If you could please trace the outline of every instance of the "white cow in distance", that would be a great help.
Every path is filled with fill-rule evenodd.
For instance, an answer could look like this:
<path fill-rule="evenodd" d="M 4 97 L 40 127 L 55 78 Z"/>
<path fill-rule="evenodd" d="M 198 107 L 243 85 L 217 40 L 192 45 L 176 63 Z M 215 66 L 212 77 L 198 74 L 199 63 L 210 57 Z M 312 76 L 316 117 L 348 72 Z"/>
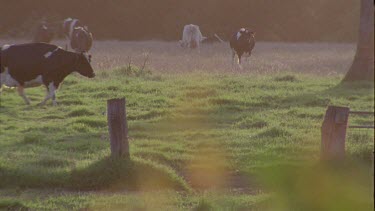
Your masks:
<path fill-rule="evenodd" d="M 200 42 L 207 38 L 203 36 L 199 28 L 199 26 L 191 24 L 184 26 L 182 40 L 179 41 L 181 46 L 184 47 L 193 48 L 199 48 L 200 46 Z"/>

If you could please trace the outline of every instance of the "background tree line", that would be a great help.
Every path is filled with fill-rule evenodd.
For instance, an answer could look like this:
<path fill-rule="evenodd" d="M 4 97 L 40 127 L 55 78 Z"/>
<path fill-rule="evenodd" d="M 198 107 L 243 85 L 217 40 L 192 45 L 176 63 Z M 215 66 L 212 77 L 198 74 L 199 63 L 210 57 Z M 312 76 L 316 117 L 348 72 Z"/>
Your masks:
<path fill-rule="evenodd" d="M 241 26 L 248 26 L 257 31 L 257 40 L 268 41 L 285 41 L 289 42 L 302 41 L 355 42 L 357 38 L 360 4 L 359 0 L 203 0 L 191 0 L 187 1 L 175 0 L 51 0 L 0 0 L 0 37 L 30 37 L 37 23 L 44 17 L 50 22 L 57 23 L 67 17 L 72 17 L 80 19 L 89 26 L 96 39 L 143 40 L 153 39 L 170 40 L 180 39 L 183 26 L 189 23 L 198 24 L 205 36 L 215 33 L 226 39 Z"/>

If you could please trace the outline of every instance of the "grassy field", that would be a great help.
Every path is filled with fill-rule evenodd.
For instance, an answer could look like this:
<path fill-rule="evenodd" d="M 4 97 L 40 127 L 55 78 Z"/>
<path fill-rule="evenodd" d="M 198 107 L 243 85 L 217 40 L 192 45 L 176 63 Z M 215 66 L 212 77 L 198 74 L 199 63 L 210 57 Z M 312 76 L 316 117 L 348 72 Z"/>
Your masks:
<path fill-rule="evenodd" d="M 328 168 L 318 163 L 320 152 L 320 128 L 327 105 L 349 106 L 353 110 L 374 111 L 374 85 L 369 83 L 340 84 L 342 60 L 354 53 L 347 45 L 332 45 L 324 50 L 321 44 L 282 44 L 260 43 L 259 55 L 254 55 L 254 67 L 240 72 L 224 68 L 213 60 L 203 56 L 206 51 L 214 52 L 223 46 L 206 47 L 200 51 L 200 58 L 188 51 L 175 55 L 176 49 L 166 42 L 165 63 L 168 68 L 156 70 L 162 62 L 155 63 L 152 54 L 144 72 L 133 66 L 128 68 L 126 59 L 109 58 L 107 63 L 116 63 L 118 67 L 112 66 L 103 61 L 103 69 L 98 67 L 96 79 L 89 80 L 77 75 L 71 75 L 66 79 L 57 95 L 58 106 L 52 107 L 51 103 L 41 108 L 35 105 L 44 98 L 44 89 L 38 88 L 25 90 L 32 101 L 32 106 L 26 106 L 15 90 L 5 89 L 0 97 L 0 208 L 70 210 L 84 209 L 93 210 L 258 210 L 289 210 L 293 208 L 309 208 L 313 210 L 371 210 L 373 206 L 373 168 L 374 130 L 349 130 L 347 140 L 347 162 L 337 169 Z M 106 99 L 126 96 L 131 159 L 112 161 L 110 157 L 106 110 Z M 279 54 L 289 60 L 262 74 L 262 63 L 255 58 L 267 60 L 266 52 L 282 48 L 289 49 L 289 54 Z M 189 61 L 198 68 L 193 71 L 176 70 L 174 75 L 167 69 L 189 62 L 178 60 L 177 56 L 187 59 L 197 58 L 199 62 Z M 373 117 L 352 117 L 349 124 L 373 124 Z M 132 43 L 136 53 L 140 49 L 147 49 L 148 42 Z M 326 50 L 342 48 L 342 54 L 327 53 L 330 57 L 322 53 Z M 300 49 L 308 49 L 313 57 L 302 58 Z M 294 56 L 301 59 L 288 68 L 283 69 Z M 94 49 L 94 57 L 112 51 Z M 226 53 L 219 51 L 217 60 L 226 58 Z M 96 46 L 104 46 L 107 42 L 99 42 Z M 327 63 L 314 61 L 326 58 Z M 323 73 L 316 70 L 330 68 Z M 315 64 L 314 68 L 309 68 L 309 63 Z M 93 66 L 100 67 L 100 61 Z M 272 59 L 271 64 L 278 63 Z"/>

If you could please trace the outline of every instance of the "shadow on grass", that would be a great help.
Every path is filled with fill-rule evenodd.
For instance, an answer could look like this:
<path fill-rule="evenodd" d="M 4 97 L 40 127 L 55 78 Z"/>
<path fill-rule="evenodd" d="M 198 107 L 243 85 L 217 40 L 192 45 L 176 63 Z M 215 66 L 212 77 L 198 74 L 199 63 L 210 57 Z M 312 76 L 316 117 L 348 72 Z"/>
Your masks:
<path fill-rule="evenodd" d="M 7 168 L 0 166 L 0 188 L 58 188 L 62 188 L 66 187 L 69 182 L 69 178 L 67 172 L 58 171 L 54 172 L 50 171 L 45 171 L 45 169 L 39 168 L 31 167 L 20 169 Z"/>
<path fill-rule="evenodd" d="M 359 98 L 365 96 L 373 95 L 374 91 L 374 83 L 368 82 L 346 82 L 344 83 L 340 83 L 335 86 L 319 92 L 309 93 L 305 93 L 300 95 L 284 98 L 280 103 L 280 107 L 297 107 L 301 106 L 314 107 L 325 107 L 331 104 L 333 98 L 343 98 L 348 100 L 354 100 Z M 344 104 L 340 106 L 345 106 Z"/>
<path fill-rule="evenodd" d="M 124 159 L 116 159 L 106 158 L 82 169 L 76 169 L 72 171 L 70 183 L 72 189 L 83 190 L 100 190 L 102 189 L 115 191 L 118 190 L 130 190 L 134 191 L 145 190 L 145 191 L 166 189 L 186 191 L 190 189 L 189 188 L 186 183 L 171 170 L 164 166 L 158 165 L 149 161 L 137 159 L 130 160 Z"/>
<path fill-rule="evenodd" d="M 125 191 L 140 191 L 161 190 L 170 189 L 168 190 L 190 191 L 190 188 L 182 178 L 176 175 L 174 171 L 164 166 L 140 159 L 113 159 L 109 157 L 93 163 L 88 166 L 67 171 L 43 171 L 39 168 L 19 169 L 11 169 L 0 167 L 0 188 L 62 188 L 72 190 L 88 190 Z"/>
<path fill-rule="evenodd" d="M 31 210 L 28 207 L 24 205 L 20 202 L 16 200 L 10 200 L 5 199 L 7 200 L 0 200 L 0 210 L 11 210 L 24 211 Z"/>
<path fill-rule="evenodd" d="M 269 95 L 262 96 L 250 102 L 245 101 L 241 99 L 229 99 L 217 97 L 208 100 L 209 104 L 215 105 L 216 110 L 211 113 L 223 116 L 223 113 L 232 113 L 237 114 L 241 112 L 250 112 L 254 113 L 261 112 L 267 109 L 279 109 L 302 108 L 325 108 L 329 105 L 331 105 L 336 102 L 341 102 L 339 106 L 345 106 L 354 101 L 363 100 L 367 102 L 369 101 L 373 101 L 374 87 L 374 83 L 368 82 L 352 82 L 350 83 L 339 83 L 335 86 L 329 87 L 323 90 L 313 90 L 309 91 L 309 88 L 302 88 L 300 93 L 287 96 L 286 97 L 274 95 L 268 96 Z M 294 83 L 300 81 L 298 78 L 292 75 L 288 75 L 280 77 L 275 77 L 274 81 L 285 83 Z"/>

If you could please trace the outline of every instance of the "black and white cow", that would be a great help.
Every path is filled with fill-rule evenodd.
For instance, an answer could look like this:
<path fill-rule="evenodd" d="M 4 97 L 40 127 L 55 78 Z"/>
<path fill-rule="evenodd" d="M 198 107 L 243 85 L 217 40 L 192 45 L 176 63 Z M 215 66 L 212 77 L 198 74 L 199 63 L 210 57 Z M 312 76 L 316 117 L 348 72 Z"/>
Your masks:
<path fill-rule="evenodd" d="M 63 21 L 62 29 L 65 36 L 69 41 L 72 49 L 77 52 L 88 52 L 91 48 L 93 40 L 92 34 L 93 33 L 89 32 L 88 27 L 83 25 L 81 21 L 77 19 L 68 18 Z"/>
<path fill-rule="evenodd" d="M 237 55 L 237 64 L 239 65 L 240 69 L 242 69 L 241 62 L 242 64 L 241 60 L 242 56 L 246 56 L 250 57 L 252 51 L 255 45 L 255 32 L 249 29 L 245 28 L 242 28 L 232 36 L 230 40 L 230 46 L 232 50 L 232 64 L 234 64 L 236 55 Z"/>
<path fill-rule="evenodd" d="M 84 27 L 84 26 L 79 19 L 68 18 L 64 20 L 63 23 L 62 27 L 64 35 L 70 40 L 71 38 L 75 27 Z"/>
<path fill-rule="evenodd" d="M 44 105 L 51 97 L 54 105 L 58 104 L 56 102 L 55 92 L 66 76 L 75 71 L 84 76 L 91 78 L 95 76 L 94 72 L 90 64 L 90 56 L 80 53 L 66 51 L 55 45 L 44 43 L 27 43 L 29 44 L 9 45 L 3 46 L 0 52 L 1 59 L 0 84 L 0 88 L 4 85 L 10 87 L 17 87 L 18 93 L 24 100 L 26 104 L 30 104 L 30 100 L 26 96 L 24 92 L 24 88 L 33 87 L 43 85 L 47 88 L 47 95 L 40 105 Z"/>
<path fill-rule="evenodd" d="M 74 28 L 72 36 L 70 40 L 70 44 L 72 49 L 77 52 L 88 52 L 91 48 L 93 40 L 92 35 L 86 28 L 82 27 L 77 27 L 75 28 Z"/>
<path fill-rule="evenodd" d="M 53 31 L 50 29 L 45 21 L 42 21 L 36 28 L 33 40 L 31 41 L 36 42 L 41 42 L 50 43 L 54 35 Z"/>

